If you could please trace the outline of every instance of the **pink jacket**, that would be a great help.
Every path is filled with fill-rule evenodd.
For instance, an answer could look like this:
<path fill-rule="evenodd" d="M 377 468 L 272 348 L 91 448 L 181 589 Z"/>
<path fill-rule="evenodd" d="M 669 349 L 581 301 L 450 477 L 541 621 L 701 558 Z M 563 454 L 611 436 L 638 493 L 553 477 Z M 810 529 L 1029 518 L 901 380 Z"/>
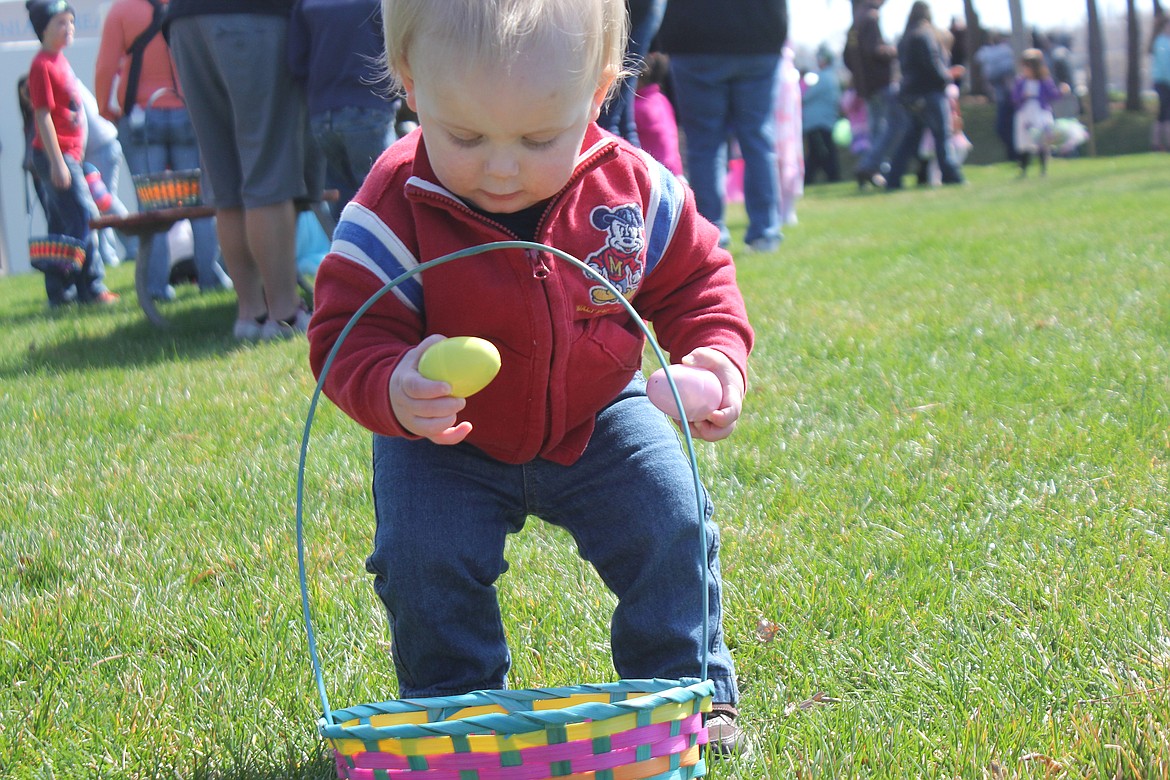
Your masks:
<path fill-rule="evenodd" d="M 511 248 L 442 264 L 400 284 L 371 307 L 346 338 L 330 370 L 324 393 L 354 419 L 377 434 L 411 437 L 395 419 L 388 395 L 389 378 L 404 353 L 430 334 L 482 336 L 494 343 L 503 358 L 500 374 L 486 389 L 469 398 L 461 416 L 475 426 L 467 441 L 503 462 L 520 463 L 539 457 L 568 465 L 577 459 L 588 443 L 597 412 L 613 400 L 641 366 L 644 337 L 619 302 L 584 271 L 546 252 Z M 539 242 L 561 249 L 603 273 L 655 327 L 660 344 L 677 359 L 700 346 L 717 348 L 744 372 L 753 340 L 730 254 L 718 247 L 719 231 L 696 213 L 692 193 L 649 155 L 591 125 L 569 183 L 548 205 L 537 231 Z M 437 181 L 418 130 L 385 151 L 339 222 L 332 247 L 316 275 L 314 313 L 309 330 L 311 364 L 316 375 L 352 314 L 388 281 L 428 260 L 483 243 L 515 238 L 500 225 L 467 207 Z"/>
<path fill-rule="evenodd" d="M 675 175 L 682 176 L 684 171 L 680 151 L 677 119 L 672 105 L 658 84 L 648 83 L 638 89 L 634 102 L 635 119 L 639 142 L 643 148 Z"/>

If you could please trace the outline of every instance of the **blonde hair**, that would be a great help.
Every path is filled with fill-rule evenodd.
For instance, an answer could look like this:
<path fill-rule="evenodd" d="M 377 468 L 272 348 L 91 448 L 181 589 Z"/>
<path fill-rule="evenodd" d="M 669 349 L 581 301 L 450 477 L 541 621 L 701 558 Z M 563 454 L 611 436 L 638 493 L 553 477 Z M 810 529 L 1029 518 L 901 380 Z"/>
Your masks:
<path fill-rule="evenodd" d="M 1021 55 L 1021 63 L 1036 79 L 1043 80 L 1049 78 L 1049 70 L 1043 53 L 1040 49 L 1034 48 L 1024 49 Z"/>
<path fill-rule="evenodd" d="M 382 0 L 386 60 L 389 76 L 395 87 L 401 87 L 403 70 L 408 69 L 413 47 L 425 39 L 428 45 L 436 45 L 464 66 L 502 66 L 509 69 L 525 53 L 542 44 L 550 44 L 561 50 L 573 52 L 581 66 L 575 73 L 577 85 L 594 89 L 609 80 L 618 80 L 625 75 L 623 61 L 628 32 L 628 23 L 625 0 Z"/>

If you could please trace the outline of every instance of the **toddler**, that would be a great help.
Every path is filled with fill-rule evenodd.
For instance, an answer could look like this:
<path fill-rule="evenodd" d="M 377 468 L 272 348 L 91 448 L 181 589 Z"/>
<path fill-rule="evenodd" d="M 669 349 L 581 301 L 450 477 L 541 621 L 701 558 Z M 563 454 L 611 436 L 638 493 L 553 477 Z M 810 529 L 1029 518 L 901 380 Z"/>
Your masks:
<path fill-rule="evenodd" d="M 533 515 L 565 529 L 619 600 L 610 623 L 614 667 L 624 678 L 699 676 L 704 622 L 710 627 L 708 676 L 714 681 L 716 706 L 708 721 L 714 755 L 738 753 L 748 745 L 735 721 L 738 690 L 722 627 L 718 530 L 704 494 L 707 549 L 700 557 L 693 477 L 671 423 L 649 403 L 640 373 L 644 337 L 618 300 L 581 270 L 536 250 L 505 249 L 442 265 L 409 280 L 380 299 L 348 334 L 332 366 L 324 392 L 349 415 L 373 432 L 374 544 L 366 565 L 389 619 L 400 698 L 440 696 L 505 687 L 510 664 L 495 584 L 506 569 L 505 540 Z M 719 247 L 719 230 L 697 214 L 692 193 L 651 155 L 601 130 L 594 121 L 621 71 L 626 33 L 625 0 L 383 0 L 387 61 L 421 127 L 384 152 L 339 221 L 332 248 L 318 270 L 309 336 L 311 365 L 317 374 L 354 311 L 391 279 L 427 260 L 495 240 L 526 239 L 556 246 L 595 268 L 630 300 L 674 359 L 715 372 L 724 391 L 720 408 L 690 425 L 694 436 L 712 442 L 730 436 L 741 413 L 752 335 L 730 255 Z M 487 388 L 464 400 L 418 372 L 419 357 L 431 345 L 460 334 L 488 338 L 502 354 L 502 370 Z M 704 566 L 708 571 L 709 612 L 700 607 Z"/>
<path fill-rule="evenodd" d="M 684 173 L 680 150 L 678 125 L 673 106 L 662 88 L 669 75 L 669 56 L 660 52 L 649 52 L 646 57 L 638 81 L 638 85 L 633 105 L 639 145 L 676 175 L 682 177 Z"/>
<path fill-rule="evenodd" d="M 1050 76 L 1042 51 L 1034 48 L 1023 51 L 1018 75 L 1012 93 L 1012 99 L 1015 107 L 1014 130 L 1014 142 L 1019 156 L 1020 176 L 1026 176 L 1032 154 L 1038 155 L 1041 175 L 1045 175 L 1052 144 L 1055 121 L 1051 105 L 1064 94 Z"/>
<path fill-rule="evenodd" d="M 866 101 L 858 95 L 857 91 L 851 87 L 843 92 L 840 105 L 841 110 L 849 125 L 848 144 L 850 152 L 859 160 L 867 154 L 870 148 L 870 141 L 868 127 L 868 112 Z"/>

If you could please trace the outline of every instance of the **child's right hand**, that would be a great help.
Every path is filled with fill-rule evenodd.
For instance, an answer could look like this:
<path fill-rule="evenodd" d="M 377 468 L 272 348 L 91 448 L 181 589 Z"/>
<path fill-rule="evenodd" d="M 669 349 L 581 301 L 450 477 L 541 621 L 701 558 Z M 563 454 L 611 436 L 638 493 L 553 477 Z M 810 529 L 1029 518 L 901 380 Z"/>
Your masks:
<path fill-rule="evenodd" d="M 72 179 L 70 171 L 65 161 L 62 159 L 58 162 L 53 162 L 51 166 L 51 180 L 54 187 L 58 190 L 66 190 L 72 185 Z"/>
<path fill-rule="evenodd" d="M 414 434 L 441 445 L 452 445 L 460 442 L 473 430 L 469 421 L 457 422 L 457 415 L 466 406 L 466 399 L 450 395 L 451 388 L 449 383 L 427 379 L 418 372 L 419 360 L 428 347 L 445 339 L 443 335 L 431 335 L 405 354 L 392 374 L 389 384 L 389 393 L 393 411 L 400 424 L 407 430 Z"/>

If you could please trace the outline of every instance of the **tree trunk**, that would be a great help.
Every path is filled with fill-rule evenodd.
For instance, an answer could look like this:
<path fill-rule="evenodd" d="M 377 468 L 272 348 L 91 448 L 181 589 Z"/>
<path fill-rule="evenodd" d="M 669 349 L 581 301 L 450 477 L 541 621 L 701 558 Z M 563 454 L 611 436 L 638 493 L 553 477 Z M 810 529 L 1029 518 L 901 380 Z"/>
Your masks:
<path fill-rule="evenodd" d="M 1132 112 L 1142 112 L 1143 104 L 1141 92 L 1141 67 L 1143 52 L 1140 24 L 1136 7 L 1136 0 L 1126 0 L 1127 14 L 1127 62 L 1125 110 Z"/>
<path fill-rule="evenodd" d="M 1090 101 L 1092 118 L 1095 124 L 1109 118 L 1110 112 L 1102 30 L 1096 0 L 1087 0 L 1088 41 L 1090 73 Z"/>
<path fill-rule="evenodd" d="M 1025 26 L 1021 0 L 1009 0 L 1009 6 L 1012 30 L 1011 34 L 1012 48 L 1018 60 L 1024 50 L 1030 46 L 1028 38 L 1027 30 Z"/>
<path fill-rule="evenodd" d="M 986 34 L 981 25 L 973 0 L 964 0 L 964 7 L 966 22 L 966 50 L 968 54 L 968 81 L 970 92 L 988 95 L 989 91 L 983 80 L 982 69 L 974 55 L 986 42 Z"/>

